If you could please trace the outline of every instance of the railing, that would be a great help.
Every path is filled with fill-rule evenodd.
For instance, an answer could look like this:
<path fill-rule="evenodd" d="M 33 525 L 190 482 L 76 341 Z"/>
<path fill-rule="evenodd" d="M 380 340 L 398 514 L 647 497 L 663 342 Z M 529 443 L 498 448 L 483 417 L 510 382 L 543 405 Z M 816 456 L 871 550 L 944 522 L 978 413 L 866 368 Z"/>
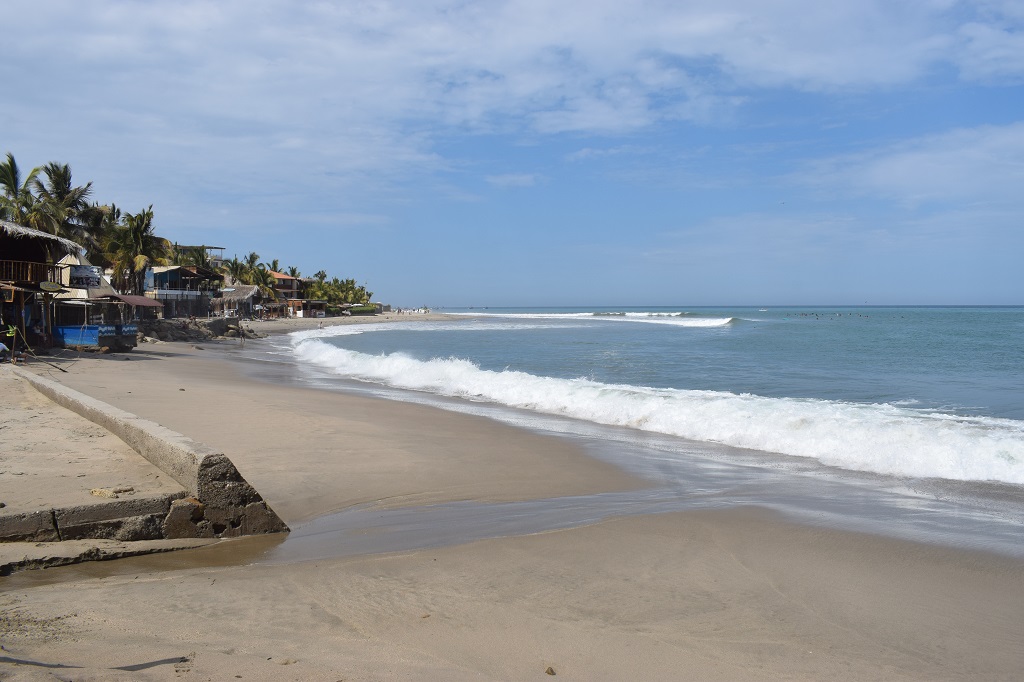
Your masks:
<path fill-rule="evenodd" d="M 44 281 L 57 281 L 57 266 L 51 264 L 21 261 L 6 261 L 0 260 L 0 281 L 17 282 L 29 282 L 36 283 Z"/>
<path fill-rule="evenodd" d="M 212 295 L 213 291 L 199 290 L 165 289 L 164 288 L 146 291 L 146 295 L 157 300 L 173 300 L 198 299 L 205 295 L 207 296 Z"/>

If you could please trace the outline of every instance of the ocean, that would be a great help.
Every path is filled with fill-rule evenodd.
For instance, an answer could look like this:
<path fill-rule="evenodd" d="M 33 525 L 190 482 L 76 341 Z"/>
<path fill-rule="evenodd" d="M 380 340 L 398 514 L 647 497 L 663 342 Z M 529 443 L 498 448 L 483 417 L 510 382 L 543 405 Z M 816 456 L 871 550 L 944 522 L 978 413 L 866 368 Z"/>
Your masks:
<path fill-rule="evenodd" d="M 277 340 L 271 354 L 295 366 L 296 379 L 316 388 L 358 392 L 477 414 L 578 441 L 594 455 L 658 482 L 651 490 L 585 500 L 530 503 L 533 517 L 556 527 L 590 521 L 603 515 L 751 504 L 817 523 L 1024 556 L 1024 307 L 821 307 L 777 308 L 500 308 L 445 310 L 453 319 L 353 325 L 301 332 Z"/>

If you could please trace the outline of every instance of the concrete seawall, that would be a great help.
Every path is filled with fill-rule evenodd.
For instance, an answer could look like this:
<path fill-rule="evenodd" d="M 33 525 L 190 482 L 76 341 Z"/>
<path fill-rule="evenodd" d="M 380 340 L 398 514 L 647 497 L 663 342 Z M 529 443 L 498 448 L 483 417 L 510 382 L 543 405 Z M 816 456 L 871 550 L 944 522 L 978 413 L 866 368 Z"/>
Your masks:
<path fill-rule="evenodd" d="M 166 512 L 156 511 L 161 517 L 159 535 L 164 538 L 198 538 L 231 537 L 288 531 L 287 527 L 253 487 L 244 479 L 227 456 L 165 427 L 114 407 L 21 368 L 13 368 L 15 373 L 52 401 L 113 433 L 152 464 L 179 483 L 188 493 L 186 497 L 170 500 Z M 95 519 L 109 526 L 111 519 Z"/>

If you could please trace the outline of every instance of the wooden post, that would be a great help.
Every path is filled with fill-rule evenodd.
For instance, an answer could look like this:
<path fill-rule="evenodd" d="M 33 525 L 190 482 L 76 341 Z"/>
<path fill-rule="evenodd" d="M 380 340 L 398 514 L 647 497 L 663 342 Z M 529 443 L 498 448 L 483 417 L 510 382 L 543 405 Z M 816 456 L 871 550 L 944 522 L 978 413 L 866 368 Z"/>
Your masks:
<path fill-rule="evenodd" d="M 19 289 L 18 294 L 17 318 L 20 323 L 16 325 L 20 332 L 23 342 L 27 343 L 26 325 L 24 315 L 24 292 Z"/>

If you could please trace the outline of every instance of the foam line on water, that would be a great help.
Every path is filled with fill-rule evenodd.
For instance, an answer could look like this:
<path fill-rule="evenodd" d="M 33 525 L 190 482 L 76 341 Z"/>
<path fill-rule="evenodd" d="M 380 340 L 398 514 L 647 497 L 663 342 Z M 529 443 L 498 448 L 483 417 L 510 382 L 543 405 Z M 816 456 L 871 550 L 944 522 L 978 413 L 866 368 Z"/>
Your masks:
<path fill-rule="evenodd" d="M 565 416 L 600 424 L 621 426 L 695 440 L 816 459 L 827 465 L 899 476 L 932 477 L 960 480 L 996 480 L 1024 485 L 1024 421 L 928 412 L 901 405 L 856 403 L 810 399 L 776 398 L 716 391 L 699 391 L 606 384 L 586 379 L 560 379 L 513 371 L 489 371 L 461 358 L 440 358 L 422 361 L 401 353 L 371 355 L 338 348 L 308 334 L 292 339 L 297 358 L 324 368 L 340 376 L 399 388 Z"/>
<path fill-rule="evenodd" d="M 586 320 L 614 322 L 631 322 L 699 328 L 724 327 L 734 323 L 738 318 L 728 317 L 700 317 L 681 312 L 580 312 L 578 313 L 449 313 L 451 314 L 484 318 L 573 321 Z"/>

